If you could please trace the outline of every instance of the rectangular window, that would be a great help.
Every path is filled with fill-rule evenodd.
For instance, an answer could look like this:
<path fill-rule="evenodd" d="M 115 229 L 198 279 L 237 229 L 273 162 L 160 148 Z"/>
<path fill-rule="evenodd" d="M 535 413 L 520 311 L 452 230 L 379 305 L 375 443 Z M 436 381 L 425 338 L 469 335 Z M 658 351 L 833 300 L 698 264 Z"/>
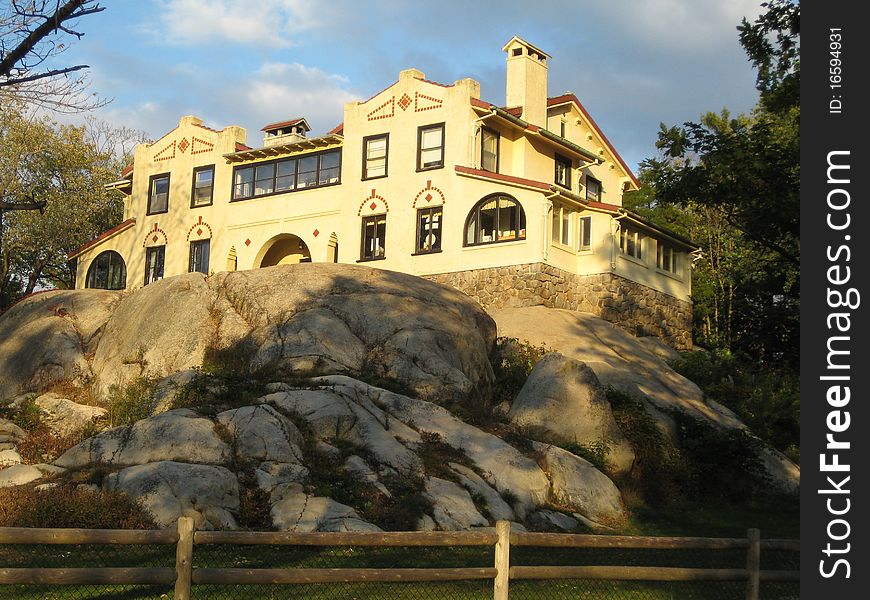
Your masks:
<path fill-rule="evenodd" d="M 566 246 L 571 244 L 571 223 L 573 219 L 572 215 L 575 212 L 569 208 L 562 206 L 554 206 L 552 217 L 552 241 Z"/>
<path fill-rule="evenodd" d="M 235 168 L 233 176 L 233 201 L 285 192 L 340 183 L 341 150 L 333 150 L 294 158 Z"/>
<path fill-rule="evenodd" d="M 154 175 L 150 177 L 149 184 L 149 191 L 147 213 L 149 215 L 153 214 L 164 213 L 168 211 L 168 198 L 169 194 L 170 174 L 166 174 Z"/>
<path fill-rule="evenodd" d="M 677 252 L 673 247 L 663 243 L 664 242 L 657 242 L 657 267 L 662 270 L 677 274 Z"/>
<path fill-rule="evenodd" d="M 388 176 L 388 134 L 382 134 L 384 135 L 370 136 L 363 138 L 363 167 L 362 180 Z"/>
<path fill-rule="evenodd" d="M 638 259 L 642 259 L 643 234 L 638 230 L 630 226 L 623 224 L 620 230 L 620 249 L 622 253 Z"/>
<path fill-rule="evenodd" d="M 386 215 L 375 215 L 377 216 L 364 217 L 362 221 L 362 239 L 361 260 L 372 260 L 385 258 L 385 245 Z"/>
<path fill-rule="evenodd" d="M 579 242 L 578 249 L 582 251 L 590 250 L 591 246 L 591 216 L 586 216 L 584 217 L 580 217 L 578 221 L 579 225 Z"/>
<path fill-rule="evenodd" d="M 481 131 L 481 168 L 484 170 L 497 173 L 499 165 L 499 147 L 500 137 L 498 133 L 490 129 L 484 127 Z"/>
<path fill-rule="evenodd" d="M 441 250 L 442 220 L 442 207 L 433 207 L 418 210 L 417 227 L 417 234 L 416 253 L 423 253 L 436 252 Z"/>
<path fill-rule="evenodd" d="M 296 185 L 296 166 L 297 162 L 295 159 L 279 161 L 276 167 L 276 177 L 275 192 L 295 190 Z"/>
<path fill-rule="evenodd" d="M 444 124 L 442 124 L 420 127 L 418 130 L 418 158 L 417 171 L 444 167 Z"/>
<path fill-rule="evenodd" d="M 150 247 L 146 248 L 146 255 L 145 280 L 144 284 L 147 285 L 152 282 L 162 279 L 164 276 L 165 246 L 160 246 Z"/>
<path fill-rule="evenodd" d="M 253 182 L 254 168 L 252 167 L 237 168 L 234 173 L 234 181 L 233 200 L 251 197 L 253 196 Z"/>
<path fill-rule="evenodd" d="M 213 201 L 214 179 L 214 165 L 210 165 L 203 167 L 198 167 L 193 170 L 193 187 L 191 201 L 191 207 L 195 207 L 211 205 Z"/>
<path fill-rule="evenodd" d="M 560 186 L 569 189 L 571 188 L 571 168 L 572 164 L 570 159 L 561 156 L 557 154 L 555 157 L 555 183 Z"/>
<path fill-rule="evenodd" d="M 600 181 L 588 175 L 586 177 L 586 199 L 589 201 L 593 201 L 600 202 L 602 195 L 602 187 Z"/>
<path fill-rule="evenodd" d="M 210 239 L 194 241 L 190 243 L 189 272 L 198 272 L 208 274 L 209 270 Z"/>

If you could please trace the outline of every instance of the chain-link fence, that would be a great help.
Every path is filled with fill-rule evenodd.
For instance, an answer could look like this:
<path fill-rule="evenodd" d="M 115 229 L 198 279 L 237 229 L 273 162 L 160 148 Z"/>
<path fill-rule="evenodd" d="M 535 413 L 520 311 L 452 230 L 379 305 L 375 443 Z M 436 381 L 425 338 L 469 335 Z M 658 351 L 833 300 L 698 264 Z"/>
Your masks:
<path fill-rule="evenodd" d="M 194 581 L 191 598 L 256 600 L 262 598 L 285 598 L 321 600 L 344 599 L 418 599 L 457 600 L 493 598 L 493 579 L 426 582 L 357 582 L 276 584 L 265 582 L 250 584 L 218 585 L 195 584 L 197 569 L 412 569 L 493 568 L 494 546 L 330 546 L 197 543 L 192 550 Z M 571 566 L 601 566 L 715 569 L 746 569 L 746 548 L 718 549 L 587 548 L 510 545 L 510 566 L 566 567 Z M 528 600 L 599 599 L 666 600 L 736 600 L 745 598 L 746 581 L 622 581 L 587 579 L 511 579 L 510 598 Z M 176 545 L 0 544 L 0 570 L 30 568 L 110 568 L 133 567 L 175 569 Z M 72 599 L 173 598 L 173 585 L 67 585 L 0 585 L 0 599 Z M 761 571 L 798 571 L 800 554 L 793 549 L 765 549 L 762 542 Z M 762 578 L 760 600 L 790 600 L 799 598 L 798 582 L 765 582 Z"/>

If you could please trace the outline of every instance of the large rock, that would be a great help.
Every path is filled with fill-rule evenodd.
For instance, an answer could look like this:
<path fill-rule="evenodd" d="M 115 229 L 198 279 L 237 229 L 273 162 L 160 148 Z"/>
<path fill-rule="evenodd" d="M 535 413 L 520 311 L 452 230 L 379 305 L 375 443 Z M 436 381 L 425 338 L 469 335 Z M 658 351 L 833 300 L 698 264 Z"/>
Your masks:
<path fill-rule="evenodd" d="M 237 525 L 233 513 L 239 510 L 239 490 L 237 477 L 226 468 L 218 466 L 187 464 L 170 461 L 161 461 L 152 463 L 133 466 L 107 476 L 103 485 L 105 489 L 123 491 L 135 498 L 150 512 L 161 527 L 171 527 L 180 516 L 191 516 L 197 529 L 236 529 Z"/>
<path fill-rule="evenodd" d="M 474 527 L 480 527 L 489 525 L 488 521 L 478 511 L 469 493 L 464 489 L 455 483 L 435 477 L 426 478 L 424 495 L 433 503 L 433 517 L 440 530 L 462 530 Z"/>
<path fill-rule="evenodd" d="M 54 393 L 46 393 L 36 398 L 34 402 L 42 413 L 41 420 L 55 435 L 69 435 L 106 418 L 108 411 L 102 407 L 82 405 L 62 397 Z"/>
<path fill-rule="evenodd" d="M 522 517 L 532 508 L 546 502 L 549 483 L 545 475 L 534 461 L 501 439 L 464 422 L 439 405 L 390 392 L 347 377 L 339 376 L 327 376 L 316 379 L 319 384 L 332 386 L 336 391 L 342 390 L 344 394 L 368 397 L 381 410 L 393 417 L 389 422 L 393 423 L 397 420 L 405 424 L 413 424 L 418 430 L 437 433 L 446 444 L 465 453 L 485 475 L 486 480 L 501 492 L 511 492 L 518 501 L 513 508 Z"/>
<path fill-rule="evenodd" d="M 508 503 L 482 478 L 469 467 L 455 463 L 449 463 L 449 467 L 457 475 L 458 483 L 472 494 L 483 500 L 485 512 L 494 520 L 512 520 L 516 518 L 514 512 Z"/>
<path fill-rule="evenodd" d="M 138 421 L 131 426 L 118 427 L 105 431 L 74 446 L 55 461 L 56 465 L 67 468 L 76 468 L 95 463 L 103 463 L 117 465 L 138 465 L 160 461 L 178 461 L 205 464 L 225 464 L 232 458 L 231 448 L 217 433 L 213 422 L 188 409 L 177 409 Z"/>
<path fill-rule="evenodd" d="M 616 473 L 625 473 L 631 469 L 635 456 L 633 448 L 619 429 L 611 411 L 610 405 L 594 372 L 583 363 L 566 357 L 558 353 L 551 353 L 544 356 L 535 366 L 511 407 L 509 415 L 514 423 L 543 431 L 552 442 L 569 442 L 587 446 L 605 445 L 608 449 L 606 459 Z"/>
<path fill-rule="evenodd" d="M 217 415 L 216 421 L 224 427 L 232 438 L 236 459 L 244 463 L 268 461 L 283 463 L 303 463 L 303 456 L 300 447 L 304 442 L 302 435 L 291 421 L 267 404 L 260 406 L 248 406 L 226 411 Z"/>
<path fill-rule="evenodd" d="M 299 492 L 283 499 L 273 505 L 271 511 L 273 527 L 281 531 L 309 532 L 314 531 L 382 531 L 378 527 L 361 519 L 354 509 L 326 497 L 318 497 Z"/>
<path fill-rule="evenodd" d="M 625 521 L 626 515 L 620 492 L 609 478 L 584 459 L 558 447 L 534 442 L 534 447 L 539 454 L 541 464 L 548 474 L 552 485 L 551 493 L 556 504 L 576 511 L 592 521 L 606 525 L 620 524 Z"/>
<path fill-rule="evenodd" d="M 0 316 L 0 400 L 13 397 L 23 392 L 41 391 L 62 380 L 87 381 L 91 376 L 91 367 L 86 357 L 96 349 L 103 327 L 122 294 L 103 290 L 57 290 L 36 294 L 21 301 Z"/>

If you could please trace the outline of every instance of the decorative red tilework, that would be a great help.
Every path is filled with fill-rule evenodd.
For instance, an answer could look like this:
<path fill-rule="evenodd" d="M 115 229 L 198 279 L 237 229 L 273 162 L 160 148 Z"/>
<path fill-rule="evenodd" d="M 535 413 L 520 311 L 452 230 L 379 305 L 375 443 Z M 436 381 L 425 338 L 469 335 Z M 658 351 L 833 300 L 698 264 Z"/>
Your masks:
<path fill-rule="evenodd" d="M 358 210 L 358 216 L 360 216 L 367 202 L 371 201 L 368 205 L 369 210 L 373 211 L 377 209 L 380 201 L 383 205 L 384 212 L 389 212 L 389 207 L 388 202 L 381 196 L 377 195 L 376 189 L 372 189 L 370 196 L 362 201 Z"/>
<path fill-rule="evenodd" d="M 196 137 L 193 137 L 192 140 L 191 151 L 191 155 L 195 155 L 212 151 L 214 147 L 214 144 Z"/>
<path fill-rule="evenodd" d="M 157 242 L 159 238 L 159 236 L 155 235 L 152 237 L 152 241 L 155 242 Z"/>
<path fill-rule="evenodd" d="M 377 207 L 377 203 L 373 202 L 369 205 L 369 207 L 371 210 L 375 210 Z"/>
<path fill-rule="evenodd" d="M 247 247 L 248 246 L 252 243 L 250 239 L 246 239 L 244 243 Z"/>
<path fill-rule="evenodd" d="M 201 236 L 203 231 L 202 228 L 198 228 L 200 229 L 197 229 L 197 235 L 200 236 Z"/>
<path fill-rule="evenodd" d="M 183 138 L 178 144 L 178 148 L 183 154 L 189 146 L 190 145 L 186 138 Z"/>
<path fill-rule="evenodd" d="M 175 158 L 176 142 L 172 140 L 172 142 L 155 154 L 153 160 L 156 162 L 167 160 Z"/>
<path fill-rule="evenodd" d="M 380 119 L 390 118 L 395 115 L 395 98 L 393 95 L 391 98 L 367 114 L 368 121 L 372 121 Z"/>
<path fill-rule="evenodd" d="M 410 105 L 412 100 L 406 92 L 398 101 L 398 105 L 403 111 L 407 109 Z"/>
<path fill-rule="evenodd" d="M 316 238 L 319 234 L 320 233 L 318 229 L 315 229 L 312 233 L 312 235 Z"/>
<path fill-rule="evenodd" d="M 166 234 L 159 226 L 157 222 L 155 222 L 152 227 L 145 236 L 142 243 L 143 248 L 147 247 L 150 245 L 165 245 L 169 242 Z"/>
<path fill-rule="evenodd" d="M 427 180 L 426 187 L 419 191 L 416 195 L 412 204 L 412 208 L 416 208 L 418 202 L 421 198 L 428 203 L 432 203 L 432 205 L 442 205 L 446 203 L 445 197 L 442 191 L 438 188 L 432 185 L 431 180 Z"/>
<path fill-rule="evenodd" d="M 443 100 L 417 92 L 415 92 L 414 107 L 415 112 L 420 112 L 428 110 L 437 109 L 441 107 L 443 103 Z"/>
<path fill-rule="evenodd" d="M 206 237 L 209 238 L 213 237 L 213 230 L 207 222 L 203 221 L 201 216 L 200 216 L 197 223 L 193 224 L 190 228 L 187 235 L 187 239 L 189 242 L 196 228 L 196 234 L 198 237 L 203 235 L 205 229 L 207 230 L 209 235 Z"/>

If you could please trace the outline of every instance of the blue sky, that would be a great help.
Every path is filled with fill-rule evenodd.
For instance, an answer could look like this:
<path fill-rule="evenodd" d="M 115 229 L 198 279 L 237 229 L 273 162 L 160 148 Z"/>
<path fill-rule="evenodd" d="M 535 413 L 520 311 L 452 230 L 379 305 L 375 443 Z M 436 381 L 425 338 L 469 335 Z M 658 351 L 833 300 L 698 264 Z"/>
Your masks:
<path fill-rule="evenodd" d="M 306 117 L 317 135 L 341 122 L 344 102 L 365 99 L 395 81 L 401 69 L 416 67 L 432 80 L 448 83 L 469 76 L 481 82 L 483 100 L 504 104 L 505 59 L 500 47 L 517 34 L 552 55 L 549 65 L 549 96 L 571 91 L 578 96 L 632 169 L 653 153 L 659 122 L 674 124 L 697 119 L 700 113 L 728 107 L 732 113 L 748 112 L 755 103 L 754 74 L 738 42 L 736 27 L 743 15 L 753 19 L 760 11 L 759 0 L 647 0 L 441 1 L 388 0 L 357 2 L 346 0 L 103 0 L 104 12 L 82 19 L 78 28 L 87 34 L 63 55 L 64 61 L 91 64 L 91 90 L 114 100 L 97 114 L 111 123 L 143 130 L 156 139 L 174 126 L 181 115 L 195 114 L 217 129 L 234 123 L 248 129 L 248 144 L 260 145 L 262 125 L 298 116 Z"/>

